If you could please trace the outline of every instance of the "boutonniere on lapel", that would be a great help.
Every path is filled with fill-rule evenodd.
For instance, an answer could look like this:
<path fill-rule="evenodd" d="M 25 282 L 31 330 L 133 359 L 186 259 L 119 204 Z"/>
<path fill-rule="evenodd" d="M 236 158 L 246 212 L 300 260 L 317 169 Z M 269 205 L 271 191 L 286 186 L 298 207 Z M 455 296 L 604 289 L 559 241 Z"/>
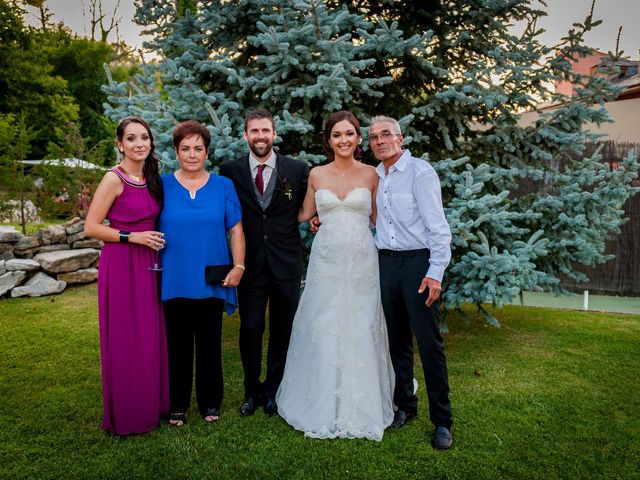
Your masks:
<path fill-rule="evenodd" d="M 284 179 L 280 177 L 279 173 L 274 169 L 276 173 L 278 180 L 278 189 L 288 200 L 292 200 L 293 195 L 293 191 L 291 186 L 286 177 Z"/>

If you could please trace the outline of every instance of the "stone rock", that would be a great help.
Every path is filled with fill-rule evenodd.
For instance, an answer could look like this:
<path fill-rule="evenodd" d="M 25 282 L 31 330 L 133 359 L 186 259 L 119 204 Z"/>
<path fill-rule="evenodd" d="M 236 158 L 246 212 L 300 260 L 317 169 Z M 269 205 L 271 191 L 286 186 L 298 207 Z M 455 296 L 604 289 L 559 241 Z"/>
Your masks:
<path fill-rule="evenodd" d="M 89 267 L 99 256 L 99 251 L 92 249 L 79 249 L 75 250 L 70 250 L 40 253 L 33 258 L 40 263 L 41 267 L 46 271 L 50 273 L 56 273 L 71 272 L 83 268 Z"/>
<path fill-rule="evenodd" d="M 10 243 L 19 241 L 25 237 L 25 235 L 18 231 L 17 231 L 15 227 L 11 226 L 0 226 L 0 242 L 6 242 Z"/>
<path fill-rule="evenodd" d="M 80 240 L 84 240 L 85 238 L 84 230 L 81 231 L 74 234 L 70 235 L 67 236 L 67 243 L 72 244 Z"/>
<path fill-rule="evenodd" d="M 7 260 L 15 257 L 13 252 L 14 248 L 12 244 L 8 243 L 0 243 L 0 260 Z"/>
<path fill-rule="evenodd" d="M 3 209 L 4 213 L 0 215 L 0 221 L 7 222 L 21 222 L 23 209 L 21 206 L 20 201 L 16 200 L 9 200 L 4 202 Z M 26 200 L 23 205 L 24 207 L 25 221 L 33 223 L 42 223 L 42 220 L 40 219 L 38 210 L 31 200 Z"/>
<path fill-rule="evenodd" d="M 11 296 L 14 297 L 28 296 L 33 297 L 55 294 L 62 292 L 66 286 L 66 282 L 56 280 L 41 272 L 38 272 L 23 286 L 13 288 L 11 291 Z"/>
<path fill-rule="evenodd" d="M 27 274 L 23 271 L 15 271 L 13 272 L 8 272 L 0 276 L 0 296 L 4 295 L 8 291 L 12 289 L 18 285 L 23 281 Z"/>
<path fill-rule="evenodd" d="M 7 264 L 6 263 L 4 259 L 0 259 L 0 275 L 2 275 L 7 272 L 5 264 Z"/>
<path fill-rule="evenodd" d="M 26 258 L 31 258 L 39 249 L 41 245 L 39 240 L 37 236 L 33 235 L 32 236 L 26 237 L 21 240 L 15 245 L 13 254 L 17 257 Z"/>
<path fill-rule="evenodd" d="M 80 217 L 76 217 L 68 221 L 63 224 L 67 235 L 73 235 L 79 232 L 84 230 L 84 222 Z"/>
<path fill-rule="evenodd" d="M 88 248 L 101 249 L 103 245 L 103 242 L 99 240 L 94 238 L 86 237 L 85 239 L 74 242 L 72 246 L 73 249 Z"/>
<path fill-rule="evenodd" d="M 52 252 L 54 251 L 69 250 L 70 246 L 66 243 L 62 244 L 57 244 L 44 246 L 39 248 L 37 252 L 40 253 Z"/>
<path fill-rule="evenodd" d="M 32 248 L 15 249 L 13 252 L 14 255 L 19 258 L 33 258 L 33 257 L 40 249 L 40 247 L 30 247 Z"/>
<path fill-rule="evenodd" d="M 32 249 L 40 247 L 41 245 L 38 237 L 34 235 L 22 238 L 21 240 L 14 245 L 14 249 L 19 252 L 21 252 Z"/>
<path fill-rule="evenodd" d="M 20 270 L 25 271 L 31 271 L 40 269 L 40 264 L 36 261 L 29 259 L 14 259 L 6 261 L 6 271 L 16 271 Z"/>
<path fill-rule="evenodd" d="M 98 270 L 94 268 L 89 268 L 85 269 L 81 269 L 74 272 L 62 273 L 57 275 L 58 280 L 66 282 L 67 284 L 86 283 L 92 282 L 97 280 L 98 274 Z"/>
<path fill-rule="evenodd" d="M 64 225 L 52 225 L 50 226 L 39 230 L 38 235 L 41 245 L 47 245 L 65 243 L 67 239 L 67 234 Z"/>

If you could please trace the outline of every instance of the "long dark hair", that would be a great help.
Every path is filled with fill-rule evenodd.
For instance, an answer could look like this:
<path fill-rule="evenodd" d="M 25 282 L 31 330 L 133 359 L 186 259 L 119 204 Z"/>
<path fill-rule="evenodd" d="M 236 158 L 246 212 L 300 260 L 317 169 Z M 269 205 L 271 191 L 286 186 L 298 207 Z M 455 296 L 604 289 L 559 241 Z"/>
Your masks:
<path fill-rule="evenodd" d="M 325 124 L 324 131 L 324 144 L 323 146 L 327 155 L 330 160 L 334 160 L 334 153 L 330 146 L 330 138 L 333 127 L 338 123 L 345 120 L 353 125 L 359 138 L 361 135 L 361 130 L 360 123 L 352 112 L 346 110 L 342 110 L 332 113 Z"/>
<path fill-rule="evenodd" d="M 122 142 L 125 129 L 130 123 L 137 123 L 141 125 L 146 129 L 150 139 L 150 150 L 149 154 L 145 159 L 143 170 L 143 174 L 147 182 L 147 188 L 156 201 L 161 205 L 163 201 L 163 191 L 159 171 L 159 167 L 160 163 L 155 154 L 154 138 L 149 125 L 142 118 L 135 116 L 128 116 L 121 120 L 116 129 L 116 138 L 118 142 Z"/>

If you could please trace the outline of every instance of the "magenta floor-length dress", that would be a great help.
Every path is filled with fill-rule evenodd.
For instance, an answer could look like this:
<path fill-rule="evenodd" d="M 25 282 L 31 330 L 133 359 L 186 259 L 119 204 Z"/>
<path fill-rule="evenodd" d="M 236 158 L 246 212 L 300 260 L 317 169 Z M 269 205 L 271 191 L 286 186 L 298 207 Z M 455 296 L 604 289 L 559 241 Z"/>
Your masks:
<path fill-rule="evenodd" d="M 157 427 L 161 417 L 167 415 L 169 404 L 166 335 L 158 288 L 161 273 L 148 270 L 156 259 L 154 250 L 138 244 L 105 242 L 100 258 L 98 281 L 99 320 L 104 413 L 102 428 L 116 435 L 127 435 L 147 432 Z M 108 220 L 113 228 L 130 232 L 154 230 L 160 209 L 143 182 L 133 181 L 117 170 L 112 169 L 124 181 L 123 192 L 116 198 L 107 215 Z"/>

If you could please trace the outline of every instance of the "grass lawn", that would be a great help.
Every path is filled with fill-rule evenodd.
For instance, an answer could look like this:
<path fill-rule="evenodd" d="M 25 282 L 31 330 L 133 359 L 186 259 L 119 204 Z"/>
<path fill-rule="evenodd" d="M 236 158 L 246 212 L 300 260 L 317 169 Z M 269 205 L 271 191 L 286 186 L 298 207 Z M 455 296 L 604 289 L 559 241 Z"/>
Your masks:
<path fill-rule="evenodd" d="M 194 414 L 184 428 L 173 428 L 164 423 L 158 430 L 141 436 L 118 439 L 101 431 L 101 396 L 96 287 L 92 285 L 72 288 L 58 296 L 0 300 L 0 479 L 82 479 L 86 478 L 223 479 L 407 478 L 496 479 L 640 478 L 640 316 L 509 306 L 496 313 L 502 324 L 501 330 L 488 327 L 469 310 L 474 320 L 468 324 L 453 315 L 448 318 L 450 332 L 446 337 L 454 418 L 455 448 L 442 453 L 429 448 L 426 434 L 430 431 L 423 378 L 419 375 L 420 417 L 402 430 L 387 432 L 381 443 L 363 440 L 314 440 L 305 438 L 278 418 L 267 418 L 261 411 L 249 418 L 241 418 L 237 410 L 242 399 L 242 375 L 237 343 L 238 317 L 224 319 L 223 344 L 226 392 L 219 424 L 206 425 Z"/>
<path fill-rule="evenodd" d="M 54 219 L 44 219 L 42 223 L 27 223 L 25 226 L 26 235 L 29 236 L 34 234 L 38 232 L 39 230 L 52 225 L 60 224 L 64 223 L 68 219 L 60 219 L 56 218 Z M 18 232 L 22 232 L 22 226 L 18 223 L 14 223 L 0 222 L 0 226 L 13 226 Z"/>

